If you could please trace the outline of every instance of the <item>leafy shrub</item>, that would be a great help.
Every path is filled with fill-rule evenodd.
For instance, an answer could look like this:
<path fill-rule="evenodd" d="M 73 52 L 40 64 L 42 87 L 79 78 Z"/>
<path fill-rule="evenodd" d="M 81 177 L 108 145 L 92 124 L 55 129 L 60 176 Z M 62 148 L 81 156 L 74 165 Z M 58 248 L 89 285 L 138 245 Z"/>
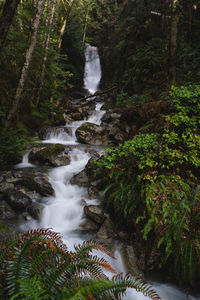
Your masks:
<path fill-rule="evenodd" d="M 0 148 L 0 165 L 2 166 L 12 164 L 18 162 L 21 158 L 22 157 L 27 139 L 25 138 L 23 133 L 19 130 L 14 129 L 10 128 L 0 128 L 0 135 L 1 139 Z"/>
<path fill-rule="evenodd" d="M 138 226 L 142 226 L 143 239 L 147 239 L 155 235 L 155 246 L 163 248 L 166 254 L 162 263 L 172 262 L 174 269 L 174 273 L 179 281 L 193 285 L 197 279 L 197 270 L 199 266 L 200 258 L 200 241 L 199 226 L 196 222 L 200 222 L 200 195 L 197 191 L 199 186 L 200 148 L 199 128 L 200 116 L 200 106 L 199 102 L 200 94 L 200 85 L 190 85 L 181 87 L 172 87 L 170 94 L 172 101 L 172 114 L 166 117 L 166 125 L 161 134 L 140 134 L 116 148 L 108 149 L 106 155 L 99 160 L 98 164 L 107 176 L 107 181 L 106 194 L 108 206 L 113 208 L 122 223 L 128 224 L 132 222 L 134 214 L 138 216 L 134 218 Z"/>
<path fill-rule="evenodd" d="M 118 107 L 129 107 L 138 106 L 142 104 L 147 102 L 147 101 L 146 97 L 142 95 L 134 94 L 131 96 L 128 95 L 128 93 L 122 92 L 116 96 L 116 101 L 115 106 Z"/>

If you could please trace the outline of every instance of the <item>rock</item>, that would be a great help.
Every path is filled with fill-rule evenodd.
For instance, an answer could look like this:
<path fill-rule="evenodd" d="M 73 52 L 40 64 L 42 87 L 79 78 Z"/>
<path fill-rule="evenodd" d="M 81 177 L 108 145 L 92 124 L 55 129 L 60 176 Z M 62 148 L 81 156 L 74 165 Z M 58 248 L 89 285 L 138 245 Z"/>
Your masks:
<path fill-rule="evenodd" d="M 128 233 L 124 232 L 123 233 L 122 231 L 118 233 L 119 238 L 123 239 L 124 240 L 129 240 L 129 236 Z"/>
<path fill-rule="evenodd" d="M 26 186 L 26 187 L 32 191 L 35 191 L 44 196 L 53 195 L 54 193 L 54 191 L 46 176 L 41 174 L 42 175 L 39 175 L 29 174 L 25 177 L 22 177 L 22 179 L 20 181 L 21 184 Z"/>
<path fill-rule="evenodd" d="M 103 188 L 105 184 L 105 179 L 103 178 L 104 179 L 99 179 L 91 182 L 91 186 L 99 190 L 103 189 Z"/>
<path fill-rule="evenodd" d="M 89 205 L 84 207 L 84 212 L 86 215 L 88 217 L 94 221 L 99 224 L 102 224 L 104 221 L 104 213 L 101 207 L 96 205 Z"/>
<path fill-rule="evenodd" d="M 43 209 L 43 205 L 37 202 L 33 202 L 28 206 L 27 210 L 31 217 L 38 220 L 40 217 Z"/>
<path fill-rule="evenodd" d="M 11 183 L 4 182 L 0 184 L 0 193 L 4 194 L 4 192 L 5 194 L 7 190 L 9 190 L 14 189 L 14 185 L 15 184 Z"/>
<path fill-rule="evenodd" d="M 23 211 L 27 209 L 27 208 L 31 203 L 32 202 L 30 198 L 24 193 L 20 191 L 11 189 L 11 190 L 6 191 L 6 195 L 8 200 L 9 205 L 16 211 Z"/>
<path fill-rule="evenodd" d="M 78 121 L 84 119 L 83 113 L 82 115 L 80 112 L 76 112 L 71 114 L 71 118 L 76 121 Z"/>
<path fill-rule="evenodd" d="M 99 125 L 94 124 L 86 122 L 87 123 L 83 123 L 79 128 L 78 127 L 75 133 L 78 141 L 85 144 L 94 145 L 98 146 L 101 145 L 108 145 L 109 140 L 108 135 L 108 134 L 105 128 Z"/>
<path fill-rule="evenodd" d="M 112 112 L 113 111 L 107 111 L 103 116 L 101 120 L 102 122 L 109 123 L 109 124 L 116 120 L 120 120 L 121 114 Z"/>
<path fill-rule="evenodd" d="M 111 219 L 109 218 L 111 217 L 107 217 L 103 224 L 101 226 L 98 232 L 97 233 L 97 238 L 102 239 L 104 239 L 115 238 L 117 235 L 114 229 L 114 225 Z"/>
<path fill-rule="evenodd" d="M 70 181 L 71 184 L 73 184 L 86 187 L 89 186 L 88 176 L 86 174 L 84 170 L 74 176 Z"/>
<path fill-rule="evenodd" d="M 88 177 L 90 182 L 96 180 L 100 178 L 101 176 L 99 172 L 99 168 L 95 162 L 95 161 L 99 159 L 100 156 L 99 155 L 97 156 L 98 155 L 93 155 L 89 160 L 85 167 L 85 171 Z"/>
<path fill-rule="evenodd" d="M 97 198 L 99 196 L 99 192 L 98 189 L 92 186 L 91 185 L 88 189 L 88 194 L 90 199 Z"/>
<path fill-rule="evenodd" d="M 12 219 L 16 218 L 16 215 L 14 211 L 9 205 L 6 201 L 1 201 L 0 204 L 0 219 L 3 220 Z"/>
<path fill-rule="evenodd" d="M 148 271 L 155 269 L 160 263 L 162 254 L 161 251 L 157 250 L 159 249 L 155 249 L 151 251 L 149 257 L 147 257 L 146 266 Z"/>
<path fill-rule="evenodd" d="M 94 231 L 98 230 L 98 226 L 99 227 L 97 223 L 92 221 L 92 220 L 89 219 L 84 221 L 80 224 L 81 230 L 88 231 Z"/>
<path fill-rule="evenodd" d="M 42 197 L 40 194 L 35 191 L 27 191 L 26 194 L 30 197 L 33 202 L 41 201 Z"/>
<path fill-rule="evenodd" d="M 135 254 L 132 246 L 127 246 L 125 250 L 125 262 L 128 270 L 126 271 L 131 274 L 136 278 L 143 279 L 144 279 L 144 275 L 142 271 L 140 270 L 139 269 L 137 265 L 137 258 Z"/>
<path fill-rule="evenodd" d="M 64 149 L 65 149 L 63 145 L 59 144 L 54 144 L 56 145 L 51 145 L 41 149 L 37 150 L 37 149 L 32 150 L 29 155 L 29 161 L 32 163 L 42 165 L 47 165 L 55 167 L 57 167 L 69 164 L 70 160 L 68 155 L 63 153 Z"/>
<path fill-rule="evenodd" d="M 86 201 L 83 199 L 80 200 L 80 205 L 84 207 L 85 206 L 87 205 Z"/>
<path fill-rule="evenodd" d="M 52 125 L 55 126 L 65 125 L 66 123 L 63 113 L 52 112 L 49 114 L 49 118 L 50 120 Z"/>
<path fill-rule="evenodd" d="M 18 221 L 24 221 L 22 220 L 29 221 L 32 219 L 30 215 L 29 216 L 28 212 L 24 212 L 24 213 L 20 215 L 18 219 L 20 220 Z"/>

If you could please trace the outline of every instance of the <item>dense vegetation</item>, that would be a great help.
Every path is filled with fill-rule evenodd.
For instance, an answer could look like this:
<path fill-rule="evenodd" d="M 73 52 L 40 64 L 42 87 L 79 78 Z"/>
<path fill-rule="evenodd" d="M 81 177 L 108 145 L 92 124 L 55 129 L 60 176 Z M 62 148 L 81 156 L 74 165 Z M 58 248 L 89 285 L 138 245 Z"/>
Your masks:
<path fill-rule="evenodd" d="M 158 247 L 165 253 L 162 264 L 170 260 L 174 268 L 174 273 L 179 281 L 193 285 L 197 282 L 198 276 L 200 252 L 200 232 L 199 228 L 200 216 L 199 206 L 200 202 L 200 184 L 198 175 L 200 164 L 200 144 L 199 131 L 200 109 L 199 103 L 200 91 L 200 85 L 191 85 L 178 88 L 173 87 L 170 93 L 171 97 L 172 113 L 166 116 L 165 128 L 161 134 L 155 133 L 138 134 L 131 140 L 124 143 L 115 148 L 110 148 L 97 164 L 103 169 L 104 175 L 107 169 L 108 184 L 105 190 L 108 208 L 114 209 L 116 219 L 121 220 L 121 224 L 127 224 L 130 231 L 135 227 L 137 232 L 141 231 L 145 240 L 151 240 L 153 248 Z"/>
<path fill-rule="evenodd" d="M 89 42 L 98 46 L 101 57 L 103 72 L 102 87 L 114 87 L 108 106 L 123 111 L 127 110 L 131 113 L 136 110 L 146 114 L 145 122 L 136 124 L 136 136 L 117 147 L 111 148 L 99 162 L 99 166 L 107 177 L 107 183 L 104 192 L 108 208 L 113 211 L 113 217 L 121 221 L 121 226 L 132 232 L 136 230 L 138 239 L 146 241 L 148 254 L 158 248 L 163 258 L 159 260 L 159 267 L 163 266 L 183 284 L 195 285 L 199 281 L 200 253 L 200 184 L 199 180 L 200 156 L 200 140 L 199 136 L 200 116 L 200 87 L 199 83 L 200 69 L 199 51 L 200 47 L 200 3 L 196 0 L 175 0 L 163 1 L 131 0 L 83 0 L 79 1 L 56 0 L 52 1 L 38 0 L 19 1 L 15 0 L 1 0 L 0 5 L 0 133 L 1 138 L 0 151 L 0 165 L 4 167 L 20 160 L 25 142 L 38 132 L 44 124 L 51 124 L 50 112 L 54 111 L 59 112 L 68 107 L 71 99 L 81 89 L 84 63 L 84 41 Z M 34 276 L 31 278 L 40 290 L 41 284 Z M 157 107 L 165 107 L 162 112 Z"/>

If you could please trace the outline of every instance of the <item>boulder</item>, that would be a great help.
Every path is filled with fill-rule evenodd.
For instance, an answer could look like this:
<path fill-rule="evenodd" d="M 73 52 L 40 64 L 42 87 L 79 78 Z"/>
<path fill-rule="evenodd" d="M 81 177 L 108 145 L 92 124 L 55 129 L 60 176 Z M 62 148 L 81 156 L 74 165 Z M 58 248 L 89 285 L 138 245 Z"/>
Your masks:
<path fill-rule="evenodd" d="M 127 272 L 134 276 L 136 278 L 138 278 L 144 280 L 144 275 L 142 271 L 138 268 L 137 261 L 138 260 L 134 252 L 134 250 L 132 246 L 127 246 L 125 250 L 124 256 L 125 260 L 125 263 L 127 267 Z"/>
<path fill-rule="evenodd" d="M 40 217 L 43 209 L 43 205 L 37 202 L 33 202 L 28 206 L 27 210 L 31 217 L 38 220 Z"/>
<path fill-rule="evenodd" d="M 97 198 L 99 195 L 99 190 L 96 188 L 92 186 L 91 185 L 88 189 L 88 194 L 90 199 Z"/>
<path fill-rule="evenodd" d="M 84 207 L 84 211 L 85 215 L 91 219 L 92 220 L 99 224 L 102 224 L 104 221 L 104 213 L 101 207 L 96 205 L 89 205 Z"/>
<path fill-rule="evenodd" d="M 94 145 L 98 146 L 101 145 L 108 145 L 109 141 L 108 133 L 107 132 L 105 128 L 105 127 L 87 122 L 85 122 L 78 128 L 77 129 L 75 133 L 78 141 L 85 144 Z"/>
<path fill-rule="evenodd" d="M 84 118 L 83 114 L 79 112 L 75 112 L 71 114 L 71 118 L 76 121 L 83 120 Z"/>
<path fill-rule="evenodd" d="M 33 202 L 41 201 L 42 197 L 40 194 L 35 191 L 26 191 L 26 194 L 30 197 Z"/>
<path fill-rule="evenodd" d="M 39 175 L 35 174 L 27 174 L 27 176 L 21 178 L 20 183 L 25 186 L 32 191 L 35 191 L 44 196 L 53 195 L 54 193 L 54 191 L 51 185 L 48 180 L 48 177 L 44 175 L 40 174 Z"/>
<path fill-rule="evenodd" d="M 106 112 L 103 116 L 101 120 L 103 123 L 107 123 L 108 125 L 112 124 L 112 126 L 114 125 L 118 125 L 120 124 L 120 120 L 121 114 L 112 112 L 113 111 L 106 111 Z"/>
<path fill-rule="evenodd" d="M 100 178 L 101 176 L 99 172 L 99 168 L 95 162 L 95 161 L 99 159 L 100 156 L 95 154 L 95 155 L 92 156 L 89 160 L 85 167 L 85 171 L 88 177 L 90 182 L 96 180 Z"/>
<path fill-rule="evenodd" d="M 54 126 L 58 126 L 65 125 L 66 123 L 63 113 L 51 112 L 50 111 L 49 118 L 49 119 L 52 125 Z"/>
<path fill-rule="evenodd" d="M 119 143 L 120 143 L 124 142 L 125 138 L 125 136 L 123 132 L 116 126 L 114 126 L 110 128 L 109 131 L 109 138 L 113 141 L 118 144 Z"/>
<path fill-rule="evenodd" d="M 85 170 L 82 171 L 74 176 L 70 181 L 71 184 L 73 184 L 81 186 L 88 187 L 89 185 L 88 177 L 85 172 Z"/>
<path fill-rule="evenodd" d="M 68 155 L 63 153 L 64 149 L 65 149 L 63 145 L 59 144 L 54 144 L 56 145 L 51 145 L 41 149 L 34 149 L 30 152 L 29 157 L 29 161 L 32 163 L 42 165 L 46 165 L 50 166 L 57 167 L 69 164 L 70 160 Z"/>
<path fill-rule="evenodd" d="M 27 209 L 27 208 L 31 203 L 32 202 L 30 198 L 24 193 L 20 191 L 13 189 L 11 189 L 6 191 L 6 196 L 8 200 L 9 205 L 16 211 L 23 211 Z"/>
<path fill-rule="evenodd" d="M 14 211 L 9 205 L 6 201 L 0 201 L 0 220 L 7 220 L 16 218 L 16 215 Z"/>
<path fill-rule="evenodd" d="M 99 227 L 97 223 L 89 219 L 85 220 L 80 224 L 80 226 L 81 230 L 86 231 L 97 231 Z"/>
<path fill-rule="evenodd" d="M 4 182 L 0 184 L 0 194 L 2 194 L 6 193 L 7 189 L 8 190 L 14 189 L 14 185 L 15 184 L 11 183 Z"/>
<path fill-rule="evenodd" d="M 102 239 L 104 239 L 115 238 L 117 235 L 114 229 L 114 225 L 111 219 L 109 218 L 111 217 L 107 217 L 97 233 L 97 238 Z"/>

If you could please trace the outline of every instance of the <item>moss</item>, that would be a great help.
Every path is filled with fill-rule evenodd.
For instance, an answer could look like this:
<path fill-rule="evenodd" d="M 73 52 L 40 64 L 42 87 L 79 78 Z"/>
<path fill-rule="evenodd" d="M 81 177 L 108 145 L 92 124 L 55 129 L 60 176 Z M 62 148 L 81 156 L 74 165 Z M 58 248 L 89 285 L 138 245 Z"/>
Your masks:
<path fill-rule="evenodd" d="M 42 157 L 49 156 L 47 157 L 54 155 L 56 155 L 62 152 L 63 150 L 64 152 L 64 146 L 61 144 L 54 144 L 56 145 L 52 145 L 45 148 L 39 151 L 40 153 L 40 155 L 44 156 Z"/>
<path fill-rule="evenodd" d="M 79 128 L 81 130 L 85 131 L 86 130 L 87 131 L 91 128 L 92 129 L 98 125 L 92 123 L 86 122 L 87 123 L 83 123 Z"/>

